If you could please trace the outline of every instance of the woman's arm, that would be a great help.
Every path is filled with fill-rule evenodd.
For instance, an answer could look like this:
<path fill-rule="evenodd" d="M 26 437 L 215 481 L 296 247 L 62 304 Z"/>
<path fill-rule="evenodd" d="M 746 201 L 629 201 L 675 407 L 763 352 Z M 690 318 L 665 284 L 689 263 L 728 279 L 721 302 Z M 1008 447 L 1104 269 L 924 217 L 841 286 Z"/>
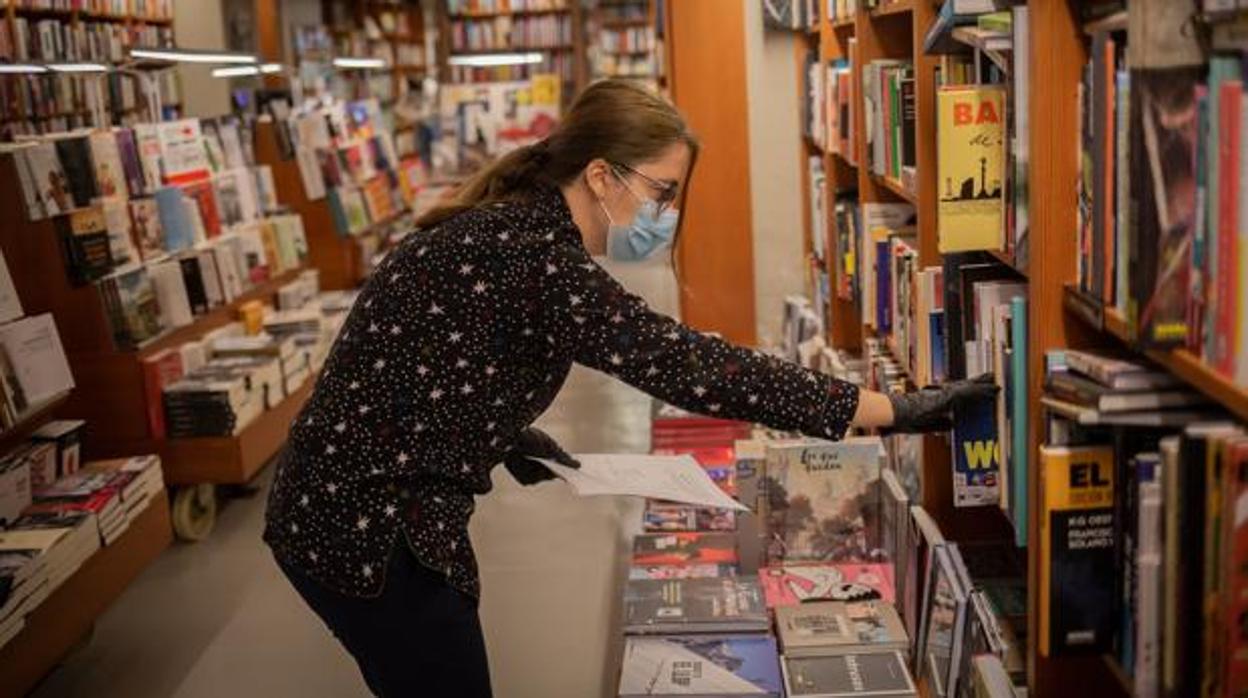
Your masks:
<path fill-rule="evenodd" d="M 881 393 L 864 389 L 860 389 L 857 409 L 853 417 L 852 426 L 862 428 L 885 428 L 892 427 L 894 422 L 894 408 L 889 396 Z"/>

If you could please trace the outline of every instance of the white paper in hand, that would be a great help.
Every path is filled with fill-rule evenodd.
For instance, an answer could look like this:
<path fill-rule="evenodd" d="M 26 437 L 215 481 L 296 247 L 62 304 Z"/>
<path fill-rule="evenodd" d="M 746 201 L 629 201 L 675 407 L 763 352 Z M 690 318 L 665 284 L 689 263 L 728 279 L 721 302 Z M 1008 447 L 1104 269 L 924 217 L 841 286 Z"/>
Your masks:
<path fill-rule="evenodd" d="M 747 507 L 732 499 L 717 486 L 693 457 L 688 455 L 669 456 L 620 454 L 579 454 L 574 456 L 582 464 L 579 469 L 566 467 L 554 461 L 541 459 L 554 473 L 569 483 L 579 495 L 631 495 L 718 508 L 749 511 Z"/>

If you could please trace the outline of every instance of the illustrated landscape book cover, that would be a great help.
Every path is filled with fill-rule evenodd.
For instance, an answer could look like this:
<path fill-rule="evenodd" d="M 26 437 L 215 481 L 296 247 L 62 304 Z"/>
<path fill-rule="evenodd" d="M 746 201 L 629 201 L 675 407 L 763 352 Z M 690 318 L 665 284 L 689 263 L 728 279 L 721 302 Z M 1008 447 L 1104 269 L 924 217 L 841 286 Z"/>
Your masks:
<path fill-rule="evenodd" d="M 757 577 L 739 576 L 734 578 L 654 580 L 631 580 L 627 582 L 624 601 L 624 625 L 626 634 L 661 634 L 687 632 L 762 632 L 769 628 L 769 619 Z"/>
<path fill-rule="evenodd" d="M 637 566 L 736 563 L 735 535 L 730 533 L 714 532 L 671 532 L 665 533 L 642 534 L 634 538 L 633 564 Z"/>
<path fill-rule="evenodd" d="M 761 570 L 759 576 L 768 606 L 772 608 L 795 605 L 813 600 L 854 601 L 880 599 L 890 603 L 895 601 L 893 578 L 893 568 L 891 564 L 834 563 L 830 564 L 796 564 L 768 566 Z"/>
<path fill-rule="evenodd" d="M 976 250 L 1000 250 L 1004 248 L 1005 178 L 1005 87 L 998 85 L 942 87 L 937 91 L 938 137 L 938 221 L 939 251 L 943 253 Z"/>
<path fill-rule="evenodd" d="M 785 657 L 782 662 L 786 690 L 788 698 L 848 698 L 854 696 L 870 696 L 878 698 L 905 698 L 917 695 L 916 688 L 900 652 L 893 651 L 817 657 Z"/>
<path fill-rule="evenodd" d="M 825 442 L 768 446 L 764 486 L 766 491 L 764 520 L 767 539 L 767 560 L 776 563 L 806 561 L 848 561 L 870 559 L 879 524 L 877 517 L 883 447 L 878 437 L 851 437 L 835 443 Z"/>
<path fill-rule="evenodd" d="M 621 698 L 638 698 L 644 696 L 750 696 L 782 698 L 783 690 L 775 639 L 764 635 L 676 635 L 667 637 L 630 637 L 626 639 L 623 662 L 618 694 Z"/>

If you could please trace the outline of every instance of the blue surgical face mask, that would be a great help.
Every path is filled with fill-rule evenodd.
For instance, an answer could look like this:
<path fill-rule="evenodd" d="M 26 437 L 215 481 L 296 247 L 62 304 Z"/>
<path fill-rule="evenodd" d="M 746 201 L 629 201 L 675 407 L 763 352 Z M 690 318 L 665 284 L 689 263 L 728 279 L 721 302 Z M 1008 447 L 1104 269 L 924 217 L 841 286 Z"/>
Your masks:
<path fill-rule="evenodd" d="M 610 223 L 607 235 L 607 256 L 610 260 L 625 262 L 640 262 L 652 256 L 655 252 L 671 243 L 676 231 L 679 215 L 678 211 L 670 209 L 660 212 L 658 203 L 653 200 L 639 196 L 621 179 L 632 196 L 642 202 L 631 224 L 626 226 L 615 223 L 605 205 L 599 199 L 599 203 Z"/>

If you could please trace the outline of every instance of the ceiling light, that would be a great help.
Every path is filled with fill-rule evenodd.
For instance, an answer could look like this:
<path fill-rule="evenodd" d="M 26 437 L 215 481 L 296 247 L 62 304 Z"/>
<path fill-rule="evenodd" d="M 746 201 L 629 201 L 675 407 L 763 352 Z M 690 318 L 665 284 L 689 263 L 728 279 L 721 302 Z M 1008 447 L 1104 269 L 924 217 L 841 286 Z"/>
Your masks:
<path fill-rule="evenodd" d="M 464 55 L 452 56 L 448 59 L 448 63 L 453 66 L 488 67 L 529 64 L 540 63 L 543 59 L 543 54 L 535 52 L 528 53 L 509 53 Z"/>
<path fill-rule="evenodd" d="M 47 68 L 41 65 L 25 64 L 8 64 L 0 63 L 0 74 L 37 74 L 47 72 Z"/>
<path fill-rule="evenodd" d="M 342 57 L 335 57 L 333 60 L 333 65 L 338 68 L 357 69 L 381 68 L 385 67 L 385 60 L 378 58 Z"/>
<path fill-rule="evenodd" d="M 56 72 L 69 73 L 99 73 L 108 71 L 110 67 L 97 63 L 53 63 L 46 66 L 49 69 Z"/>
<path fill-rule="evenodd" d="M 182 49 L 137 49 L 130 49 L 130 57 L 136 59 L 144 59 L 173 62 L 254 64 L 258 61 L 254 55 L 236 53 L 186 50 Z"/>

